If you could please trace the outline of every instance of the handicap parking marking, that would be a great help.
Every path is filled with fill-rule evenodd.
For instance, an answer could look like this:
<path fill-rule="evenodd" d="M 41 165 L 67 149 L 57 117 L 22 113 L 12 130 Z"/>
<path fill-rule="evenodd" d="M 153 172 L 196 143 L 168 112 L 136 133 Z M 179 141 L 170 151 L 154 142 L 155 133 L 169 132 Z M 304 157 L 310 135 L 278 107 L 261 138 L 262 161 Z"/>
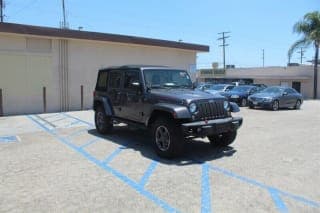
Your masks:
<path fill-rule="evenodd" d="M 21 139 L 17 136 L 15 135 L 11 135 L 9 136 L 0 136 L 0 143 L 6 143 L 19 142 L 20 140 Z"/>
<path fill-rule="evenodd" d="M 178 212 L 178 209 L 174 208 L 168 203 L 149 191 L 145 189 L 145 186 L 153 172 L 154 172 L 158 164 L 158 161 L 152 161 L 139 181 L 135 181 L 112 167 L 110 164 L 116 157 L 120 155 L 125 147 L 117 147 L 110 155 L 106 156 L 105 160 L 99 160 L 89 153 L 85 151 L 84 147 L 78 146 L 72 143 L 72 136 L 79 133 L 75 132 L 68 136 L 63 137 L 53 130 L 48 128 L 38 120 L 31 116 L 27 116 L 29 118 L 45 131 L 54 136 L 59 141 L 80 154 L 88 160 L 104 170 L 112 174 L 126 184 L 168 212 Z M 300 203 L 316 208 L 320 208 L 320 203 L 305 198 L 301 196 L 295 195 L 267 185 L 256 180 L 239 175 L 230 171 L 205 162 L 199 163 L 201 167 L 201 186 L 199 187 L 201 191 L 201 207 L 201 212 L 213 212 L 214 206 L 211 202 L 211 186 L 215 183 L 210 183 L 210 173 L 219 173 L 227 177 L 233 178 L 241 181 L 244 183 L 266 190 L 270 195 L 273 201 L 275 206 L 279 212 L 288 212 L 289 210 L 283 199 L 285 197 L 295 202 Z M 72 116 L 68 115 L 66 116 L 78 121 L 92 128 L 93 124 Z M 95 142 L 89 140 L 85 145 L 85 147 L 89 146 Z"/>
<path fill-rule="evenodd" d="M 91 155 L 82 148 L 75 145 L 67 138 L 65 137 L 61 137 L 57 132 L 47 128 L 44 124 L 40 122 L 32 116 L 28 115 L 27 117 L 35 123 L 43 130 L 55 137 L 58 141 L 66 145 L 73 150 L 77 152 L 87 159 L 88 160 L 104 170 L 110 173 L 135 190 L 140 194 L 147 198 L 163 209 L 167 212 L 179 212 L 178 210 L 171 206 L 166 202 L 147 190 L 138 183 L 120 172 L 110 166 L 104 162 L 97 159 L 93 156 Z M 117 155 L 122 151 L 118 151 L 124 149 L 121 147 L 117 149 L 110 155 L 106 157 L 108 158 L 105 159 L 112 159 Z"/>

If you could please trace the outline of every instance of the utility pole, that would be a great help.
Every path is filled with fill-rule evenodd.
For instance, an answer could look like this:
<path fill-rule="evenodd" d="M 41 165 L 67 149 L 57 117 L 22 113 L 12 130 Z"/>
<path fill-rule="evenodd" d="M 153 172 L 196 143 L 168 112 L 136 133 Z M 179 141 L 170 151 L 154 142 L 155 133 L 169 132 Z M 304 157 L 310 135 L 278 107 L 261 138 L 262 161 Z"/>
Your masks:
<path fill-rule="evenodd" d="M 301 46 L 301 50 L 296 53 L 299 53 L 300 55 L 300 64 L 302 64 L 302 61 L 304 57 L 304 55 L 305 49 L 304 51 L 302 47 Z"/>
<path fill-rule="evenodd" d="M 67 28 L 66 19 L 65 3 L 65 2 L 66 1 L 62 0 L 62 4 L 63 14 L 63 19 L 62 28 L 65 29 Z"/>
<path fill-rule="evenodd" d="M 263 48 L 262 50 L 262 60 L 263 68 L 265 65 L 265 52 Z"/>
<path fill-rule="evenodd" d="M 231 36 L 224 36 L 229 33 L 231 32 L 222 32 L 217 34 L 222 35 L 222 37 L 218 38 L 218 40 L 222 40 L 222 45 L 219 45 L 220 47 L 222 46 L 223 48 L 223 64 L 224 70 L 226 70 L 225 57 L 225 47 L 230 45 L 228 44 L 226 44 L 226 39 L 230 37 Z"/>
<path fill-rule="evenodd" d="M 4 1 L 2 0 L 0 0 L 0 22 L 3 23 L 3 21 L 4 13 L 3 15 Z"/>

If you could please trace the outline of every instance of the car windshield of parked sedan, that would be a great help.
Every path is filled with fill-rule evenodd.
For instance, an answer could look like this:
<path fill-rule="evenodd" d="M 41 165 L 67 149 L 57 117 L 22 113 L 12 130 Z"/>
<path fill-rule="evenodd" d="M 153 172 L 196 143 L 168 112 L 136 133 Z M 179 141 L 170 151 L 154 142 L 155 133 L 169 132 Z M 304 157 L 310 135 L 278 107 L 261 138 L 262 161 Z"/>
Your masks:
<path fill-rule="evenodd" d="M 269 93 L 278 94 L 283 92 L 283 89 L 278 87 L 269 87 L 261 91 L 261 93 Z"/>
<path fill-rule="evenodd" d="M 230 91 L 235 92 L 249 92 L 252 87 L 250 86 L 237 86 L 239 87 L 235 87 Z"/>
<path fill-rule="evenodd" d="M 144 70 L 145 81 L 146 85 L 150 88 L 168 88 L 172 87 L 177 88 L 192 88 L 192 82 L 187 72 L 182 70 L 174 70 L 162 69 L 164 70 L 158 69 L 147 69 L 149 70 Z"/>
<path fill-rule="evenodd" d="M 225 85 L 213 85 L 208 89 L 212 90 L 223 91 L 225 87 Z"/>

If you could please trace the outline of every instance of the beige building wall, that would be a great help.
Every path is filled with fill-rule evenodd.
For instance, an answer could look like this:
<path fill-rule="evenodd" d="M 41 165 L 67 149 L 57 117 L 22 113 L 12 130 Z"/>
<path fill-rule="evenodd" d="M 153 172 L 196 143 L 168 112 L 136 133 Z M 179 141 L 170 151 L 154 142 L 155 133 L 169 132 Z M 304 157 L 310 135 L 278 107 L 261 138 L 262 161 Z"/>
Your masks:
<path fill-rule="evenodd" d="M 70 110 L 76 110 L 80 109 L 81 98 L 80 93 L 80 86 L 84 84 L 84 108 L 92 108 L 93 92 L 95 85 L 98 70 L 105 67 L 129 64 L 164 65 L 188 70 L 190 66 L 196 63 L 196 52 L 165 48 L 133 45 L 125 45 L 110 43 L 74 40 L 70 40 L 69 43 L 69 78 L 70 100 Z"/>
<path fill-rule="evenodd" d="M 69 110 L 79 110 L 81 106 L 80 86 L 84 85 L 84 108 L 92 108 L 92 96 L 97 76 L 98 69 L 111 66 L 131 64 L 165 65 L 188 70 L 196 64 L 196 51 L 138 45 L 133 45 L 94 41 L 82 40 L 73 40 L 69 39 L 66 43 L 67 44 L 66 55 L 62 55 L 61 50 L 61 43 L 59 39 L 55 38 L 51 38 L 19 35 L 13 34 L 0 33 L 0 87 L 3 93 L 3 105 L 4 115 L 31 113 L 39 113 L 43 112 L 43 87 L 46 87 L 47 112 L 56 112 L 61 110 L 61 88 L 62 84 L 61 79 L 61 60 L 64 59 L 68 77 L 66 89 L 69 95 L 67 102 Z"/>
<path fill-rule="evenodd" d="M 2 90 L 4 115 L 9 115 L 19 113 L 35 113 L 43 110 L 43 87 L 46 87 L 48 93 L 47 95 L 48 99 L 53 99 L 54 94 L 53 89 L 55 75 L 52 71 L 52 55 L 51 48 L 31 44 L 27 42 L 28 38 L 19 36 L 14 36 L 0 35 L 0 87 Z M 44 43 L 52 43 L 47 39 L 43 39 Z"/>

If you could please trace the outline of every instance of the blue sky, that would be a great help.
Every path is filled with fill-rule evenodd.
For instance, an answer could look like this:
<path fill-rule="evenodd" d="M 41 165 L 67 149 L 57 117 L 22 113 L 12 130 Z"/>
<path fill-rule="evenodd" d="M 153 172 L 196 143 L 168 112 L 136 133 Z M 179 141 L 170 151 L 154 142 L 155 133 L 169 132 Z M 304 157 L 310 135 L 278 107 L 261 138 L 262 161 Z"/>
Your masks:
<path fill-rule="evenodd" d="M 157 38 L 177 41 L 181 39 L 186 42 L 210 45 L 210 53 L 202 53 L 198 55 L 197 61 L 198 67 L 210 67 L 212 62 L 218 62 L 222 65 L 222 50 L 217 40 L 219 31 L 231 31 L 231 37 L 226 41 L 230 45 L 226 49 L 226 64 L 234 64 L 238 67 L 251 67 L 262 66 L 262 49 L 265 49 L 265 66 L 285 66 L 287 62 L 287 51 L 289 46 L 300 37 L 292 33 L 292 27 L 294 23 L 302 18 L 305 13 L 316 10 L 320 10 L 320 0 L 219 0 L 121 0 L 115 1 L 97 0 L 93 1 L 75 0 L 65 0 L 67 9 L 67 17 L 70 27 L 75 29 L 81 26 L 85 30 Z M 61 0 L 5 0 L 6 5 L 5 12 L 5 21 L 9 22 L 36 25 L 57 27 L 62 19 Z M 312 47 L 306 50 L 304 61 L 312 59 L 314 51 Z M 297 52 L 292 58 L 292 62 L 299 62 L 299 56 Z"/>

